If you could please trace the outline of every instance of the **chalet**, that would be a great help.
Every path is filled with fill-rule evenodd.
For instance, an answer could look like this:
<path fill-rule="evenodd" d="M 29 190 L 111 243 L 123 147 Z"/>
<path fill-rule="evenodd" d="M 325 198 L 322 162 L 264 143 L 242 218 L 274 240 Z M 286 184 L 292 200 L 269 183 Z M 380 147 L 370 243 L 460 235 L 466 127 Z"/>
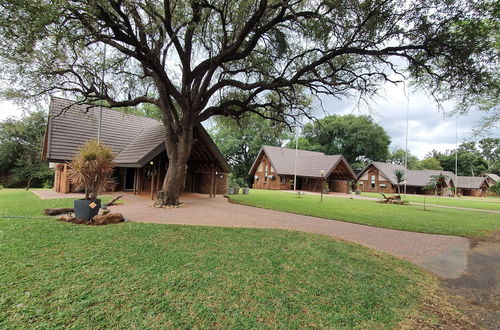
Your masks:
<path fill-rule="evenodd" d="M 500 182 L 500 176 L 496 174 L 490 173 L 491 174 L 486 174 L 486 177 L 489 188 L 490 187 L 494 185 L 498 182 Z"/>
<path fill-rule="evenodd" d="M 320 192 L 322 184 L 320 183 L 324 180 L 328 191 L 348 193 L 349 187 L 349 180 L 355 180 L 356 176 L 348 163 L 344 157 L 340 155 L 326 155 L 320 152 L 316 152 L 278 147 L 267 146 L 263 146 L 257 156 L 249 172 L 253 177 L 253 188 L 259 189 L 280 190 L 290 190 L 294 188 L 293 186 L 294 174 L 297 176 L 296 189 L 301 190 Z"/>
<path fill-rule="evenodd" d="M 485 196 L 489 187 L 486 177 L 459 176 L 457 176 L 457 181 L 456 185 L 457 189 L 457 193 L 465 196 L 469 196 L 480 197 Z"/>
<path fill-rule="evenodd" d="M 364 192 L 397 193 L 397 180 L 394 172 L 397 170 L 404 170 L 404 166 L 396 164 L 377 162 L 372 162 L 358 174 L 358 180 L 359 185 L 358 189 Z M 432 176 L 436 175 L 443 174 L 447 177 L 446 186 L 444 189 L 444 195 L 451 195 L 451 188 L 454 188 L 454 175 L 452 172 L 436 170 L 406 170 L 406 192 L 409 194 L 424 194 L 425 192 L 422 188 L 427 185 L 431 180 Z M 404 184 L 400 184 L 401 191 L 402 193 Z"/>
<path fill-rule="evenodd" d="M 168 165 L 168 160 L 164 142 L 165 136 L 164 127 L 160 121 L 106 108 L 102 112 L 101 139 L 102 143 L 110 147 L 116 155 L 114 160 L 116 167 L 114 176 L 117 190 L 131 191 L 135 194 L 145 194 L 153 196 L 161 187 Z M 55 171 L 54 190 L 62 193 L 75 192 L 78 188 L 68 179 L 68 163 L 88 140 L 97 139 L 99 116 L 99 107 L 92 107 L 69 100 L 53 97 L 51 100 L 43 151 L 43 159 L 51 162 Z M 188 165 L 184 189 L 188 192 L 219 194 L 225 193 L 227 182 L 227 176 L 230 171 L 228 164 L 206 131 L 201 125 L 196 125 L 194 133 L 194 143 Z"/>

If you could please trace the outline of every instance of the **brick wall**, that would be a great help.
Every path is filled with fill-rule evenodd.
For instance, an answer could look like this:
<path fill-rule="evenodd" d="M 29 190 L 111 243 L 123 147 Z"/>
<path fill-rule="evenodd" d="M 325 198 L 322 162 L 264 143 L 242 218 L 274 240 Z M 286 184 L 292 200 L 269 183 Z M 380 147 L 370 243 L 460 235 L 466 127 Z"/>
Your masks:
<path fill-rule="evenodd" d="M 212 179 L 211 180 L 212 173 L 196 173 L 195 184 L 194 191 L 197 193 L 210 194 L 210 190 Z M 216 178 L 216 194 L 225 194 L 227 191 L 227 183 L 228 173 L 219 173 L 215 176 Z"/>
<path fill-rule="evenodd" d="M 331 192 L 335 192 L 348 193 L 349 189 L 348 181 L 342 180 L 330 180 L 329 184 L 329 188 Z"/>
<path fill-rule="evenodd" d="M 279 189 L 290 189 L 290 178 L 285 178 L 286 182 L 289 182 L 282 185 L 281 183 L 281 177 L 276 173 L 269 160 L 264 156 L 261 161 L 258 167 L 253 179 L 253 183 L 252 187 L 256 189 L 281 190 Z M 270 176 L 274 177 L 271 180 Z M 266 170 L 266 165 L 267 167 L 267 173 Z M 267 174 L 267 180 L 266 177 L 266 172 Z"/>
<path fill-rule="evenodd" d="M 377 168 L 372 165 L 369 167 L 358 181 L 361 185 L 357 188 L 364 192 L 370 192 L 391 193 L 397 193 L 397 187 L 389 182 L 384 176 L 380 174 Z M 375 186 L 372 188 L 371 181 L 372 176 L 376 177 L 375 178 Z"/>

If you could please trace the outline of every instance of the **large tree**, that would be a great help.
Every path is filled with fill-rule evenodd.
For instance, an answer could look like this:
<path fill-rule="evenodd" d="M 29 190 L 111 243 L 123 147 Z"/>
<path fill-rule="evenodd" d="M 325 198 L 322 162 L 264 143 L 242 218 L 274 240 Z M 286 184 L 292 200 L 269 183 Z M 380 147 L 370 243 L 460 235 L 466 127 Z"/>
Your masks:
<path fill-rule="evenodd" d="M 407 157 L 406 152 L 403 148 L 399 148 L 394 150 L 389 154 L 388 161 L 394 164 L 403 165 L 407 164 L 407 168 L 411 170 L 414 170 L 421 169 L 421 166 L 420 161 L 417 156 L 413 155 L 408 151 L 408 155 Z"/>
<path fill-rule="evenodd" d="M 390 138 L 386 132 L 381 126 L 374 122 L 372 118 L 365 116 L 346 115 L 342 116 L 336 115 L 331 115 L 304 126 L 302 135 L 308 143 L 301 142 L 308 150 L 320 151 L 330 155 L 341 154 L 351 163 L 364 160 L 385 161 L 389 155 L 389 146 L 391 142 Z"/>
<path fill-rule="evenodd" d="M 52 184 L 53 173 L 49 168 L 47 163 L 41 160 L 41 151 L 44 139 L 44 134 L 46 126 L 46 114 L 42 111 L 35 111 L 30 113 L 25 113 L 20 119 L 12 118 L 8 118 L 0 122 L 0 183 L 5 186 L 10 187 L 24 187 L 28 190 L 31 186 L 40 187 Z"/>
<path fill-rule="evenodd" d="M 457 156 L 458 175 L 463 176 L 478 176 L 490 172 L 489 169 L 488 163 L 485 158 L 481 155 L 481 151 L 476 146 L 476 142 L 463 142 L 458 148 L 455 156 L 455 150 L 448 150 L 444 152 L 440 152 L 433 150 L 430 154 L 439 161 L 442 167 L 446 171 L 455 172 L 455 166 L 456 158 Z"/>
<path fill-rule="evenodd" d="M 302 93 L 327 94 L 339 97 L 354 95 L 361 98 L 370 97 L 384 82 L 402 80 L 405 74 L 429 89 L 438 100 L 458 96 L 464 104 L 487 91 L 494 96 L 498 88 L 496 73 L 498 56 L 492 32 L 496 30 L 498 19 L 493 14 L 494 6 L 484 6 L 485 1 L 467 0 L 448 1 L 436 0 L 376 0 L 362 1 L 340 0 L 285 0 L 277 1 L 255 0 L 39 0 L 35 1 L 3 0 L 0 5 L 0 37 L 1 77 L 9 87 L 4 94 L 10 97 L 26 97 L 59 91 L 84 98 L 77 103 L 105 100 L 112 107 L 136 106 L 142 103 L 154 104 L 160 109 L 166 130 L 165 141 L 169 163 L 161 193 L 163 204 L 177 204 L 193 142 L 193 129 L 196 124 L 216 115 L 237 117 L 249 111 L 283 122 L 291 120 L 303 111 L 297 105 Z"/>
<path fill-rule="evenodd" d="M 231 166 L 231 177 L 235 183 L 248 185 L 251 181 L 248 173 L 258 153 L 263 145 L 280 146 L 290 137 L 290 132 L 286 125 L 265 119 L 253 114 L 241 119 L 237 122 L 230 118 L 224 117 L 217 117 L 212 128 L 208 131 L 221 151 L 225 156 Z"/>

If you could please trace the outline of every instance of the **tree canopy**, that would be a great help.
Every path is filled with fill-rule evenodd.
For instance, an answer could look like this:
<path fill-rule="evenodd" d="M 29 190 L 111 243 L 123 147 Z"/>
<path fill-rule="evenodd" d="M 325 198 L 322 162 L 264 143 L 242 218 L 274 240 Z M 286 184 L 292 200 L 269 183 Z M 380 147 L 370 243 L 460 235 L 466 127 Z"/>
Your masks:
<path fill-rule="evenodd" d="M 291 137 L 286 125 L 263 119 L 256 115 L 251 115 L 243 118 L 238 122 L 226 117 L 219 117 L 214 120 L 214 124 L 209 131 L 210 134 L 230 165 L 232 170 L 230 184 L 238 184 L 241 186 L 247 186 L 251 181 L 248 173 L 258 153 L 263 145 L 280 146 Z"/>
<path fill-rule="evenodd" d="M 37 111 L 24 114 L 20 119 L 8 118 L 0 123 L 0 183 L 5 186 L 10 187 L 23 187 L 28 188 L 32 186 L 38 187 L 51 186 L 53 177 L 53 172 L 48 168 L 48 164 L 41 160 L 41 154 L 46 124 L 45 112 L 41 111 Z"/>
<path fill-rule="evenodd" d="M 406 159 L 406 151 L 403 149 L 399 148 L 397 149 L 392 151 L 389 156 L 388 159 L 389 162 L 394 164 L 405 165 Z M 421 169 L 419 158 L 414 155 L 412 155 L 408 150 L 407 168 L 411 170 L 414 170 Z"/>
<path fill-rule="evenodd" d="M 305 125 L 302 131 L 302 135 L 299 141 L 299 148 L 322 152 L 329 155 L 341 154 L 351 163 L 358 161 L 368 160 L 377 161 L 385 161 L 389 154 L 388 148 L 391 141 L 385 130 L 370 117 L 366 116 L 344 115 L 345 116 L 331 115 Z M 289 143 L 289 147 L 295 147 L 295 141 Z"/>

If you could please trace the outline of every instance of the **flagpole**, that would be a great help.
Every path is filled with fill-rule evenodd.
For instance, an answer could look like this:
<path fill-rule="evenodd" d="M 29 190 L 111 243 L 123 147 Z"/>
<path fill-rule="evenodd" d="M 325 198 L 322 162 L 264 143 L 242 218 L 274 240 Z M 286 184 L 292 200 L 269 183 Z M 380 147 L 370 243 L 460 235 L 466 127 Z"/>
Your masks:
<path fill-rule="evenodd" d="M 102 113 L 103 101 L 102 96 L 100 100 L 99 115 L 99 119 L 97 137 L 97 143 L 100 144 L 101 140 L 102 117 Z M 105 86 L 104 79 L 105 72 L 106 58 L 106 44 L 104 44 L 103 56 L 102 63 L 103 64 L 101 77 L 102 93 L 104 93 Z"/>
<path fill-rule="evenodd" d="M 455 190 L 454 195 L 456 198 L 457 194 L 457 188 L 458 180 L 457 182 L 458 170 L 458 114 L 456 117 L 456 131 L 455 156 Z"/>
<path fill-rule="evenodd" d="M 297 183 L 297 174 L 296 176 L 297 170 L 297 164 L 298 146 L 298 135 L 297 130 L 295 136 L 296 140 L 295 151 L 294 170 L 294 191 L 296 191 Z"/>
<path fill-rule="evenodd" d="M 407 99 L 406 116 L 406 129 L 405 154 L 405 169 L 404 174 L 405 172 L 404 191 L 404 195 L 408 194 L 407 193 L 407 180 L 408 160 L 408 134 L 409 124 L 408 126 L 409 120 L 409 93 L 407 89 L 406 88 L 406 83 L 404 87 L 405 89 L 405 95 Z"/>

